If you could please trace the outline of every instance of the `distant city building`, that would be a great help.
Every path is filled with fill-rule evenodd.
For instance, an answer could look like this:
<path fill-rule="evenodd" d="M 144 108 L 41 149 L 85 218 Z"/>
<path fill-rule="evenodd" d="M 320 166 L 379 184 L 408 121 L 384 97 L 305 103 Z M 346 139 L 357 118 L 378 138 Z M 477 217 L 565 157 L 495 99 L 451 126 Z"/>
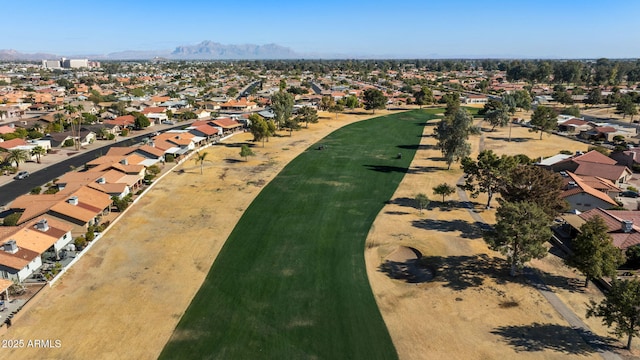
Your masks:
<path fill-rule="evenodd" d="M 63 69 L 86 68 L 90 68 L 100 67 L 100 63 L 95 61 L 90 61 L 87 59 L 70 59 L 62 58 L 59 60 L 42 60 L 42 66 L 46 69 Z"/>

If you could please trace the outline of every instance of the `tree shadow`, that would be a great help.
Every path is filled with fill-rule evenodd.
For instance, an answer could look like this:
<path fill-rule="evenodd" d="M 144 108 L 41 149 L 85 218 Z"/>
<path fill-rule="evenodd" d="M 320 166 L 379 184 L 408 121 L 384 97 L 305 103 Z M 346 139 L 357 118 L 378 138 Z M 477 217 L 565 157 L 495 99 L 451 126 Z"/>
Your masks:
<path fill-rule="evenodd" d="M 384 273 L 389 277 L 393 279 L 403 280 L 408 283 L 423 283 L 433 279 L 433 273 L 431 269 L 422 265 L 418 259 L 412 259 L 403 262 L 387 260 L 378 267 L 379 271 Z"/>
<path fill-rule="evenodd" d="M 214 145 L 224 146 L 230 148 L 239 148 L 243 146 L 243 145 L 247 145 L 249 147 L 257 147 L 256 142 L 248 143 L 250 142 L 242 142 L 238 143 L 217 143 Z M 260 144 L 261 146 L 261 141 Z"/>
<path fill-rule="evenodd" d="M 409 212 L 399 211 L 386 211 L 385 214 L 394 215 L 406 215 L 410 214 Z"/>
<path fill-rule="evenodd" d="M 232 164 L 243 162 L 244 161 L 236 159 L 230 158 L 226 158 L 223 160 L 227 163 Z"/>
<path fill-rule="evenodd" d="M 435 146 L 433 145 L 424 145 L 418 144 L 412 145 L 414 144 L 410 145 L 397 145 L 397 148 L 411 150 L 427 150 L 435 148 Z"/>
<path fill-rule="evenodd" d="M 460 231 L 461 233 L 460 237 L 470 239 L 477 239 L 482 237 L 482 230 L 477 222 L 473 224 L 466 221 L 457 219 L 455 220 L 445 220 L 423 219 L 412 221 L 412 225 L 417 228 L 435 230 L 443 232 L 447 232 Z"/>
<path fill-rule="evenodd" d="M 394 204 L 405 207 L 409 207 L 417 209 L 417 203 L 415 199 L 406 197 L 401 197 L 390 200 L 389 203 Z"/>
<path fill-rule="evenodd" d="M 523 142 L 527 142 L 532 140 L 531 138 L 517 137 L 512 137 L 509 141 L 509 138 L 492 136 L 487 136 L 487 139 L 489 139 L 497 141 L 514 142 L 519 142 L 517 143 Z"/>
<path fill-rule="evenodd" d="M 443 170 L 443 168 L 442 167 L 430 166 L 414 166 L 409 169 L 408 172 L 413 174 L 424 173 L 434 172 Z"/>
<path fill-rule="evenodd" d="M 566 326 L 555 324 L 546 324 L 534 323 L 530 325 L 501 326 L 490 332 L 502 337 L 506 343 L 513 347 L 517 352 L 533 352 L 550 350 L 568 354 L 585 355 L 592 353 L 599 352 L 599 349 L 610 349 L 617 340 L 610 337 L 602 337 L 581 328 L 573 328 Z"/>
<path fill-rule="evenodd" d="M 384 165 L 362 165 L 373 171 L 388 173 L 390 172 L 394 172 L 407 173 L 408 171 L 409 170 L 405 167 L 392 166 Z"/>
<path fill-rule="evenodd" d="M 478 254 L 480 255 L 462 256 L 451 256 L 447 257 L 435 256 L 426 256 L 419 259 L 420 266 L 429 269 L 433 276 L 433 281 L 443 282 L 443 286 L 459 291 L 464 290 L 468 288 L 481 286 L 487 278 L 491 278 L 498 284 L 504 284 L 508 276 L 507 265 L 506 261 L 502 259 L 488 256 L 487 254 Z"/>

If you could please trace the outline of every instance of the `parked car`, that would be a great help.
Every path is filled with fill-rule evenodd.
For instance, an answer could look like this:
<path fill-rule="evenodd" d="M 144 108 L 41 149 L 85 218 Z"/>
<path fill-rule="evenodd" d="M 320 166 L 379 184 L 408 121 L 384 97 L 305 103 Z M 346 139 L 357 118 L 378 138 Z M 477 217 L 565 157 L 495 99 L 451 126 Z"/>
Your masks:
<path fill-rule="evenodd" d="M 30 175 L 28 171 L 21 171 L 17 173 L 17 174 L 14 178 L 14 179 L 19 180 L 25 179 L 26 178 Z"/>
<path fill-rule="evenodd" d="M 175 122 L 170 120 L 164 120 L 160 122 L 163 124 L 168 125 L 175 125 Z"/>
<path fill-rule="evenodd" d="M 620 193 L 620 195 L 621 197 L 636 198 L 640 197 L 640 195 L 639 193 L 634 191 L 627 190 Z"/>

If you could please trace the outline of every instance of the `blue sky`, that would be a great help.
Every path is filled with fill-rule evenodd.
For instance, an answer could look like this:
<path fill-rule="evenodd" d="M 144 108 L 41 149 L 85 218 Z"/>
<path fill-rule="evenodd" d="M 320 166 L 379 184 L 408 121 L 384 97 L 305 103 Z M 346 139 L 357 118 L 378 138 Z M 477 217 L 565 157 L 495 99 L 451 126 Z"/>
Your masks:
<path fill-rule="evenodd" d="M 0 36 L 0 49 L 13 49 L 25 53 L 44 52 L 68 56 L 80 54 L 100 54 L 128 50 L 155 50 L 172 49 L 179 45 L 193 45 L 205 40 L 228 44 L 261 44 L 274 43 L 289 47 L 299 53 L 341 54 L 351 56 L 390 57 L 457 57 L 610 58 L 640 58 L 640 31 L 638 27 L 640 0 L 537 0 L 498 0 L 470 1 L 466 0 L 344 1 L 326 0 L 313 2 L 284 0 L 280 1 L 131 0 L 89 1 L 66 0 L 29 2 L 12 1 L 2 4 L 4 36 Z"/>

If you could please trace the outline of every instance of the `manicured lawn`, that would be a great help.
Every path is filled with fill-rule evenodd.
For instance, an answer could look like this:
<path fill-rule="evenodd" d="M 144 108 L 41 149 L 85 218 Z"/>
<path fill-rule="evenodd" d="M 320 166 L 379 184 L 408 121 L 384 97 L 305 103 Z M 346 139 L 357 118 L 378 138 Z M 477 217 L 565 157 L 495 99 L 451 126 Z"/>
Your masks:
<path fill-rule="evenodd" d="M 245 212 L 215 261 L 204 283 L 179 323 L 172 337 L 161 354 L 162 359 L 191 358 L 242 359 L 388 359 L 398 358 L 369 286 L 364 263 L 364 244 L 372 222 L 386 201 L 390 199 L 414 156 L 425 122 L 440 110 L 419 110 L 366 120 L 338 130 L 294 159 L 259 195 Z M 319 144 L 324 144 L 325 150 L 318 150 Z M 395 157 L 402 152 L 401 160 Z"/>

